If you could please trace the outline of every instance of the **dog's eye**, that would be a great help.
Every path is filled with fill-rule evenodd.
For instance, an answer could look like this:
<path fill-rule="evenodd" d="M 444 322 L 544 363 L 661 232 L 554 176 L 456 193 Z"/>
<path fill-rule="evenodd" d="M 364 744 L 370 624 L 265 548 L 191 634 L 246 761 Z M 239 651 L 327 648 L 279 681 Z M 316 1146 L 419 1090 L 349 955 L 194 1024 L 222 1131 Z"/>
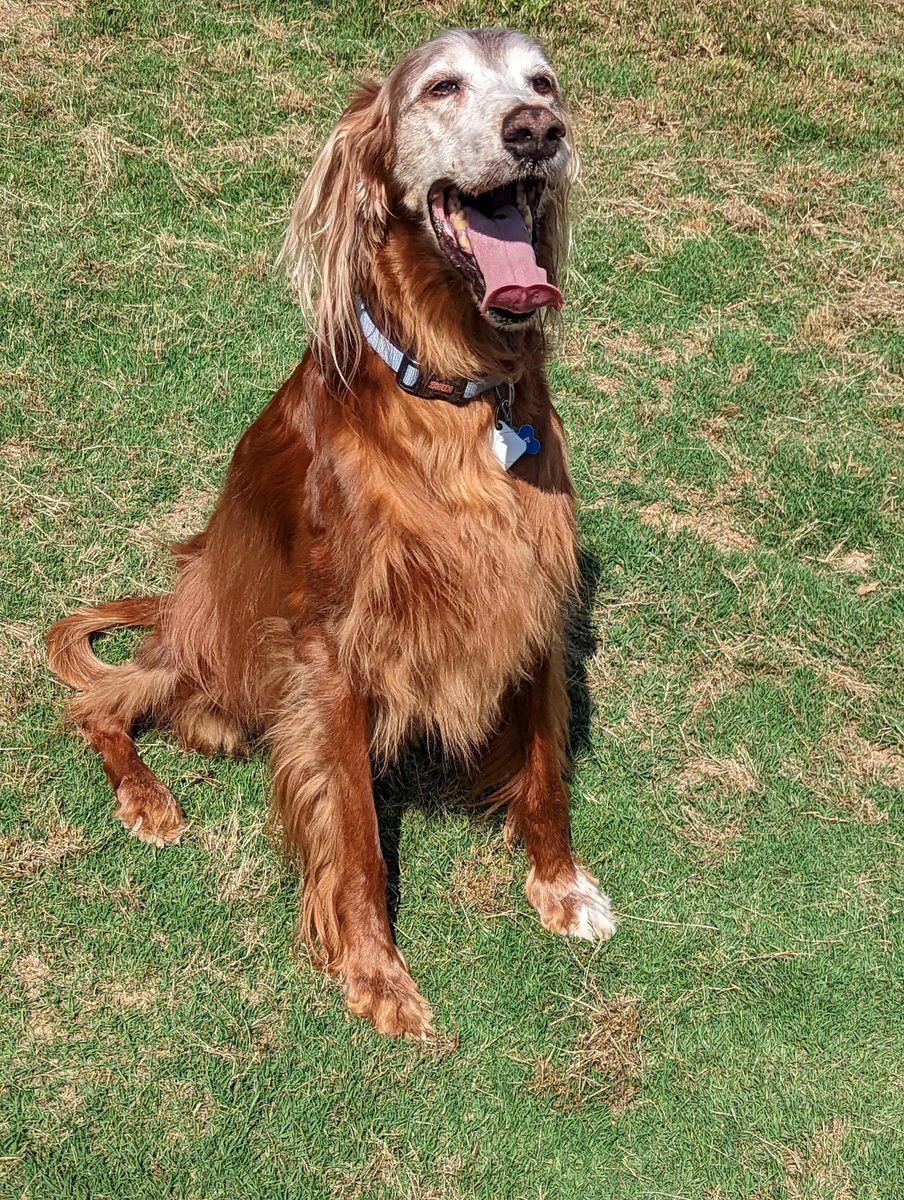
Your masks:
<path fill-rule="evenodd" d="M 553 85 L 550 77 L 539 75 L 531 78 L 531 85 L 536 92 L 541 95 L 549 95 L 553 90 Z"/>
<path fill-rule="evenodd" d="M 460 88 L 460 83 L 456 80 L 442 80 L 432 85 L 429 89 L 430 94 L 438 97 L 451 95 L 458 92 Z"/>

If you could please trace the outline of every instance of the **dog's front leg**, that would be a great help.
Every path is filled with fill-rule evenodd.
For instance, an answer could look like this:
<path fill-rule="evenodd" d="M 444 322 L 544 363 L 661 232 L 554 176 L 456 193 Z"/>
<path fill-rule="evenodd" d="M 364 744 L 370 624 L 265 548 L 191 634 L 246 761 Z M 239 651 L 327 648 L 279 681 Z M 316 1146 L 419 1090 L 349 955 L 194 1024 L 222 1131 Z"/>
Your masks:
<path fill-rule="evenodd" d="M 379 843 L 367 739 L 366 704 L 354 696 L 339 665 L 333 648 L 320 631 L 307 629 L 301 637 L 292 676 L 284 690 L 280 716 L 271 733 L 275 809 L 289 850 L 299 858 L 304 869 L 301 929 L 321 942 L 323 965 L 345 985 L 349 1011 L 368 1018 L 380 1033 L 418 1037 L 430 1032 L 431 1010 L 421 997 L 392 938 L 386 904 L 386 870 Z"/>
<path fill-rule="evenodd" d="M 521 835 L 530 864 L 524 890 L 545 929 L 555 933 L 593 940 L 609 938 L 614 931 L 615 922 L 608 897 L 599 891 L 595 880 L 571 854 L 567 787 L 565 782 L 568 705 L 561 650 L 556 649 L 542 662 L 533 677 L 520 688 L 513 701 L 514 736 L 520 743 L 522 755 L 519 774 L 504 788 L 510 797 L 506 829 L 507 841 Z"/>

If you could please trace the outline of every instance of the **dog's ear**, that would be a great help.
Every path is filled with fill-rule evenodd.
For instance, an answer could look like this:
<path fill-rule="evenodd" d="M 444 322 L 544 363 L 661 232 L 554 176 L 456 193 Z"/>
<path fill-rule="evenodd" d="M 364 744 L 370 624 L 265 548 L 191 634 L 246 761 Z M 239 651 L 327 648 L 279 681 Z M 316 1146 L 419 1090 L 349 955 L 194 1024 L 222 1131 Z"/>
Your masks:
<path fill-rule="evenodd" d="M 313 164 L 294 205 L 279 262 L 284 265 L 313 331 L 312 349 L 326 373 L 348 380 L 361 353 L 361 338 L 353 301 L 366 279 L 367 265 L 384 237 L 388 220 L 388 189 L 392 143 L 389 105 L 382 89 L 372 83 L 358 89 Z"/>

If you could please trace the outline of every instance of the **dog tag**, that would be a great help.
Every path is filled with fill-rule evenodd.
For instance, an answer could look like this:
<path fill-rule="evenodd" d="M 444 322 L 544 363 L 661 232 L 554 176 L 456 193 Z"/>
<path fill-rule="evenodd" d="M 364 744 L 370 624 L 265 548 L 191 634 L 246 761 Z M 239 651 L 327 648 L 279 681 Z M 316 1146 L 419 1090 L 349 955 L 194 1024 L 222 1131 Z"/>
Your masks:
<path fill-rule="evenodd" d="M 519 434 L 504 421 L 498 421 L 491 432 L 490 439 L 492 451 L 504 469 L 509 470 L 519 458 L 528 451 L 528 443 Z"/>

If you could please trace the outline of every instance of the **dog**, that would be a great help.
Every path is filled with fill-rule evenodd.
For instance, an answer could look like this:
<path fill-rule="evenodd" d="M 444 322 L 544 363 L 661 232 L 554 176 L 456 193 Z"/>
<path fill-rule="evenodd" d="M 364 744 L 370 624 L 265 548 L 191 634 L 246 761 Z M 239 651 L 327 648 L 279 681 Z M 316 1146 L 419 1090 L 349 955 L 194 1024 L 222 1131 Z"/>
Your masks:
<path fill-rule="evenodd" d="M 563 662 L 563 617 L 577 584 L 574 504 L 561 421 L 551 403 L 543 369 L 550 321 L 563 301 L 557 286 L 568 244 L 567 199 L 577 166 L 569 123 L 555 74 L 537 42 L 502 28 L 448 31 L 404 56 L 383 84 L 360 87 L 320 151 L 292 209 L 281 258 L 312 324 L 312 340 L 300 364 L 241 437 L 208 527 L 174 549 L 177 571 L 171 595 L 123 599 L 78 610 L 48 632 L 48 663 L 76 693 L 69 712 L 103 763 L 120 820 L 138 839 L 160 847 L 178 841 L 186 826 L 179 804 L 138 756 L 131 734 L 139 720 L 169 727 L 184 746 L 206 753 L 238 751 L 256 736 L 266 739 L 272 767 L 272 811 L 289 855 L 303 870 L 300 931 L 318 946 L 319 962 L 343 984 L 348 1009 L 390 1036 L 425 1037 L 433 1019 L 392 939 L 372 785 L 373 775 L 414 738 L 438 744 L 490 809 L 506 806 L 505 840 L 523 839 L 529 866 L 524 891 L 545 929 L 558 934 L 605 940 L 615 929 L 609 901 L 571 851 L 566 780 L 568 707 Z M 90 650 L 91 635 L 124 625 L 149 629 L 132 662 L 106 666 Z"/>

